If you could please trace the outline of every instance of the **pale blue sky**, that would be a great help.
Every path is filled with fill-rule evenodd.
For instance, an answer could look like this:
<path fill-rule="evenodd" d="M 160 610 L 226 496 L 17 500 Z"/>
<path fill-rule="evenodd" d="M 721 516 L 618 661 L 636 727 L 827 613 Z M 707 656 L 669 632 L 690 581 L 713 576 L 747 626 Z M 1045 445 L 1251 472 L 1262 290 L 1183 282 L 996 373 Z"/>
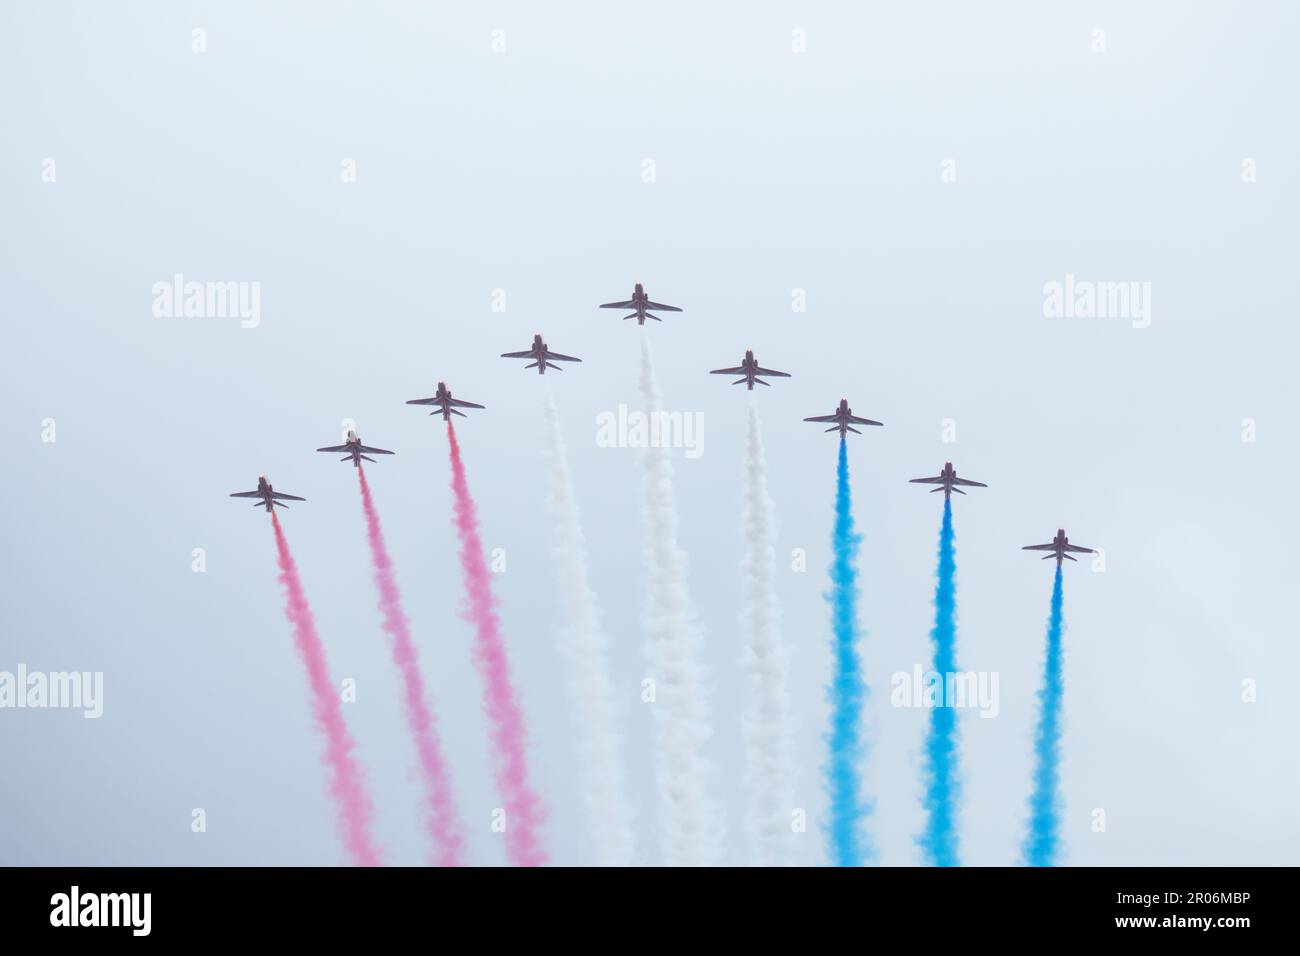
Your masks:
<path fill-rule="evenodd" d="M 554 378 L 626 715 L 627 769 L 646 856 L 655 859 L 650 717 L 635 695 L 644 671 L 637 453 L 596 447 L 595 416 L 636 400 L 637 333 L 596 303 L 626 297 L 634 281 L 687 311 L 651 328 L 666 405 L 705 415 L 704 456 L 676 462 L 683 537 L 714 685 L 715 759 L 732 860 L 742 861 L 739 485 L 746 395 L 704 371 L 736 362 L 746 347 L 795 377 L 759 395 L 780 529 L 780 589 L 793 668 L 802 803 L 820 815 L 834 440 L 800 421 L 844 397 L 887 427 L 851 439 L 871 698 L 865 784 L 877 803 L 869 828 L 882 863 L 916 863 L 923 712 L 887 706 L 888 675 L 927 661 L 939 499 L 904 483 L 949 461 L 991 487 L 956 502 L 961 665 L 1001 674 L 999 718 L 963 717 L 964 851 L 969 863 L 1013 863 L 1023 825 L 1050 566 L 1018 550 L 1059 528 L 1107 553 L 1106 573 L 1068 567 L 1064 771 L 1066 861 L 1084 864 L 1297 863 L 1295 645 L 1291 479 L 1297 472 L 1295 238 L 1300 140 L 1294 120 L 1298 8 L 1288 3 L 726 4 L 6 4 L 0 14 L 0 297 L 6 333 L 0 433 L 12 464 L 4 492 L 0 669 L 104 671 L 105 715 L 0 710 L 0 863 L 341 863 L 265 516 L 225 497 L 265 474 L 310 501 L 284 517 L 336 676 L 356 679 L 361 700 L 345 708 L 378 803 L 377 831 L 395 863 L 424 859 L 413 758 L 378 617 L 352 470 L 314 451 L 354 417 L 364 440 L 399 452 L 370 471 L 454 771 L 475 863 L 502 862 L 468 629 L 454 614 L 460 594 L 441 424 L 402 404 L 445 378 L 459 395 L 490 406 L 459 428 L 488 543 L 509 556 L 497 584 L 557 862 L 586 861 L 540 461 L 540 381 L 496 356 L 543 332 L 552 347 L 585 359 Z M 262 283 L 262 324 L 151 317 L 151 286 L 174 275 Z M 1042 286 L 1065 277 L 1151 282 L 1153 323 L 1042 317 Z M 819 832 L 800 839 L 802 860 L 824 859 Z M 788 554 L 807 548 L 810 572 L 788 573 Z M 189 831 L 193 807 L 208 811 L 208 833 Z M 208 572 L 190 573 L 194 547 L 207 549 Z M 1107 833 L 1089 831 L 1092 809 L 1105 809 Z M 358 182 L 339 182 L 344 159 L 356 159 Z M 807 290 L 808 312 L 790 311 L 794 288 Z M 207 53 L 191 52 L 193 28 L 206 29 Z M 1258 702 L 1241 703 L 1245 678 L 1258 681 Z M 792 53 L 792 30 L 807 30 L 807 53 Z M 57 442 L 41 443 L 44 418 L 57 420 Z M 1244 158 L 1257 161 L 1258 182 L 1241 182 Z M 943 419 L 956 420 L 958 442 L 941 442 Z"/>

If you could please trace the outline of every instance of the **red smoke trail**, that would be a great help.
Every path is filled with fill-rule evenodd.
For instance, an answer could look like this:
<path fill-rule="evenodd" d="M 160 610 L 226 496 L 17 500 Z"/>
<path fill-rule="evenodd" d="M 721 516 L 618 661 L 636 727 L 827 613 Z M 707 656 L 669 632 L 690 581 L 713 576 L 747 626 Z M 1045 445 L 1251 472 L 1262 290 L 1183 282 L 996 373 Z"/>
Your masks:
<path fill-rule="evenodd" d="M 484 559 L 475 506 L 469 490 L 454 428 L 450 420 L 447 425 L 453 480 L 455 522 L 460 543 L 460 559 L 467 595 L 463 616 L 477 631 L 473 657 L 484 682 L 484 704 L 492 726 L 491 734 L 495 747 L 497 785 L 505 802 L 507 854 L 514 865 L 537 866 L 547 862 L 537 834 L 545 815 L 541 802 L 529 786 L 525 748 L 525 727 L 509 674 L 509 663 L 496 612 L 489 571 Z"/>
<path fill-rule="evenodd" d="M 303 660 L 311 687 L 315 717 L 326 738 L 325 758 L 331 770 L 330 791 L 338 806 L 340 833 L 356 865 L 375 866 L 381 862 L 370 832 L 371 802 L 363 781 L 361 770 L 352 753 L 354 745 L 344 719 L 338 693 L 329 675 L 324 648 L 316 632 L 313 617 L 277 514 L 273 511 L 272 516 L 278 552 L 280 579 L 286 590 L 286 615 L 294 627 L 295 642 Z"/>
<path fill-rule="evenodd" d="M 403 609 L 391 562 L 364 469 L 358 465 L 357 470 L 383 621 L 383 628 L 392 638 L 392 653 L 403 680 L 405 710 L 408 727 L 415 741 L 426 786 L 429 812 L 427 825 L 435 847 L 433 862 L 439 866 L 463 866 L 465 848 L 462 827 L 452 793 L 449 774 L 438 739 L 435 718 L 425 702 L 425 693 L 416 650 Z"/>

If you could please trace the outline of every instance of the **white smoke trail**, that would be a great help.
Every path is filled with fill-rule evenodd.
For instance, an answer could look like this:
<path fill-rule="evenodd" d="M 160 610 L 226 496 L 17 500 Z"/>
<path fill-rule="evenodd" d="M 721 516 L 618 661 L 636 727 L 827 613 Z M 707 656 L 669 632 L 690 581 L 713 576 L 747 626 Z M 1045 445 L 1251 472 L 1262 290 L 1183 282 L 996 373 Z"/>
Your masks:
<path fill-rule="evenodd" d="M 635 844 L 619 757 L 622 741 L 618 729 L 608 666 L 608 639 L 601 627 L 600 610 L 590 585 L 586 548 L 554 397 L 548 384 L 545 402 L 544 455 L 550 470 L 549 505 L 553 520 L 553 548 L 564 614 L 563 651 L 567 656 L 577 708 L 577 747 L 582 766 L 584 792 L 596 864 L 602 866 L 628 866 L 634 862 Z"/>
<path fill-rule="evenodd" d="M 745 550 L 742 564 L 743 578 L 741 619 L 746 641 L 743 660 L 751 688 L 745 724 L 746 782 L 748 797 L 747 826 L 751 842 L 752 863 L 761 866 L 790 866 L 793 793 L 791 766 L 791 703 L 788 687 L 788 658 L 780 627 L 780 610 L 775 594 L 774 508 L 767 490 L 766 462 L 757 406 L 750 400 L 744 481 L 743 529 Z"/>
<path fill-rule="evenodd" d="M 656 734 L 656 767 L 661 799 L 660 826 L 665 864 L 676 866 L 714 865 L 720 861 L 721 823 L 706 794 L 710 769 L 702 751 L 711 732 L 710 711 L 698 661 L 699 636 L 686 585 L 685 556 L 678 544 L 676 507 L 669 450 L 658 443 L 652 426 L 642 458 L 648 597 L 646 620 L 650 659 L 656 679 L 656 697 L 653 706 Z M 663 407 L 657 384 L 648 337 L 642 329 L 640 391 L 645 411 L 653 422 Z"/>

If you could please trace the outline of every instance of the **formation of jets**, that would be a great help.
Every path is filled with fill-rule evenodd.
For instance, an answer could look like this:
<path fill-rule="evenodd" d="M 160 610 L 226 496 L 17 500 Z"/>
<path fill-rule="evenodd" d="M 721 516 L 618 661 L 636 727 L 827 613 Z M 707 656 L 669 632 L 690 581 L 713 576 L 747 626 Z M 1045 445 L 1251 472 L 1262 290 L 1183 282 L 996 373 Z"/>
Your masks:
<path fill-rule="evenodd" d="M 541 375 L 548 369 L 561 370 L 557 362 L 582 362 L 579 358 L 551 351 L 541 335 L 536 333 L 530 348 L 524 351 L 501 353 L 503 358 L 530 360 L 525 369 L 536 368 Z M 789 373 L 759 366 L 752 350 L 746 350 L 740 366 L 711 370 L 709 374 L 739 376 L 731 385 L 744 383 L 751 392 L 756 384 L 771 386 L 766 377 L 791 377 Z M 636 283 L 631 300 L 601 304 L 599 308 L 632 310 L 624 319 L 636 318 L 639 326 L 648 318 L 663 321 L 653 312 L 682 312 L 680 308 L 650 300 L 641 283 Z M 434 397 L 410 400 L 406 404 L 432 407 L 431 415 L 441 414 L 447 422 L 454 415 L 466 417 L 460 408 L 485 409 L 483 405 L 454 398 L 444 382 L 439 380 Z M 853 415 L 847 399 L 841 399 L 833 414 L 804 418 L 808 422 L 830 424 L 826 432 L 838 432 L 842 439 L 849 432 L 862 434 L 854 425 L 881 426 L 881 422 Z M 984 483 L 959 477 L 951 462 L 945 462 L 943 470 L 936 476 L 911 479 L 910 483 L 935 485 L 931 492 L 943 491 L 947 501 L 953 492 L 965 495 L 964 487 L 988 487 Z M 393 455 L 392 451 L 364 445 L 354 430 L 349 429 L 344 445 L 320 447 L 317 452 L 343 453 L 342 461 L 351 461 L 358 469 L 362 460 L 373 462 L 372 454 Z M 257 490 L 232 493 L 230 497 L 256 499 L 254 505 L 271 512 L 274 506 L 286 507 L 285 500 L 306 501 L 302 497 L 275 491 L 264 475 L 259 477 Z M 1065 560 L 1078 561 L 1072 555 L 1076 553 L 1095 553 L 1094 549 L 1071 544 L 1063 529 L 1059 529 L 1051 543 L 1025 546 L 1023 550 L 1050 552 L 1043 559 L 1055 558 L 1058 568 Z"/>
<path fill-rule="evenodd" d="M 515 359 L 533 359 L 531 363 L 525 366 L 526 369 L 536 367 L 540 375 L 548 368 L 561 370 L 559 366 L 553 364 L 554 361 L 573 362 L 582 362 L 580 358 L 550 351 L 543 339 L 541 333 L 534 334 L 532 347 L 526 351 L 502 353 L 501 357 Z"/>
<path fill-rule="evenodd" d="M 771 386 L 769 382 L 764 380 L 759 376 L 790 377 L 789 373 L 765 368 L 758 365 L 752 350 L 746 350 L 741 365 L 736 367 L 712 370 L 710 374 L 738 375 L 743 376 L 731 384 L 747 383 L 747 389 L 751 391 L 756 383 L 766 386 Z"/>

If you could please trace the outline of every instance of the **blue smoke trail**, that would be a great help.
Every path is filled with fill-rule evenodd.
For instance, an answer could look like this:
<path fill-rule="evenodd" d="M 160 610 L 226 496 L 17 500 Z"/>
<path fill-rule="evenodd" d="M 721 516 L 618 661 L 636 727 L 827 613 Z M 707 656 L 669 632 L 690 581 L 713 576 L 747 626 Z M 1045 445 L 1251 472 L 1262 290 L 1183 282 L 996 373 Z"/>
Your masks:
<path fill-rule="evenodd" d="M 930 712 L 930 723 L 926 743 L 926 790 L 924 801 L 928 816 L 925 830 L 919 841 L 926 863 L 936 866 L 959 866 L 955 812 L 961 785 L 957 777 L 957 711 L 945 697 Z M 939 546 L 937 581 L 935 596 L 935 623 L 930 635 L 934 646 L 934 669 L 943 679 L 956 672 L 955 648 L 956 638 L 955 536 L 953 531 L 951 500 L 945 499 Z"/>
<path fill-rule="evenodd" d="M 1039 695 L 1041 711 L 1035 738 L 1036 755 L 1033 788 L 1029 803 L 1030 811 L 1029 831 L 1022 845 L 1023 863 L 1032 866 L 1054 866 L 1059 849 L 1059 801 L 1058 792 L 1059 772 L 1060 714 L 1063 691 L 1062 666 L 1062 570 L 1059 562 L 1055 575 L 1048 626 L 1044 683 Z"/>
<path fill-rule="evenodd" d="M 862 757 L 861 720 L 866 691 L 857 650 L 856 559 L 860 536 L 854 532 L 846 444 L 842 436 L 839 449 L 833 542 L 834 557 L 831 569 L 832 591 L 826 596 L 832 606 L 834 667 L 828 697 L 831 708 L 831 729 L 828 736 L 829 756 L 825 771 L 830 802 L 829 855 L 836 866 L 859 866 L 869 853 L 860 822 L 871 808 L 862 801 L 858 765 Z"/>

